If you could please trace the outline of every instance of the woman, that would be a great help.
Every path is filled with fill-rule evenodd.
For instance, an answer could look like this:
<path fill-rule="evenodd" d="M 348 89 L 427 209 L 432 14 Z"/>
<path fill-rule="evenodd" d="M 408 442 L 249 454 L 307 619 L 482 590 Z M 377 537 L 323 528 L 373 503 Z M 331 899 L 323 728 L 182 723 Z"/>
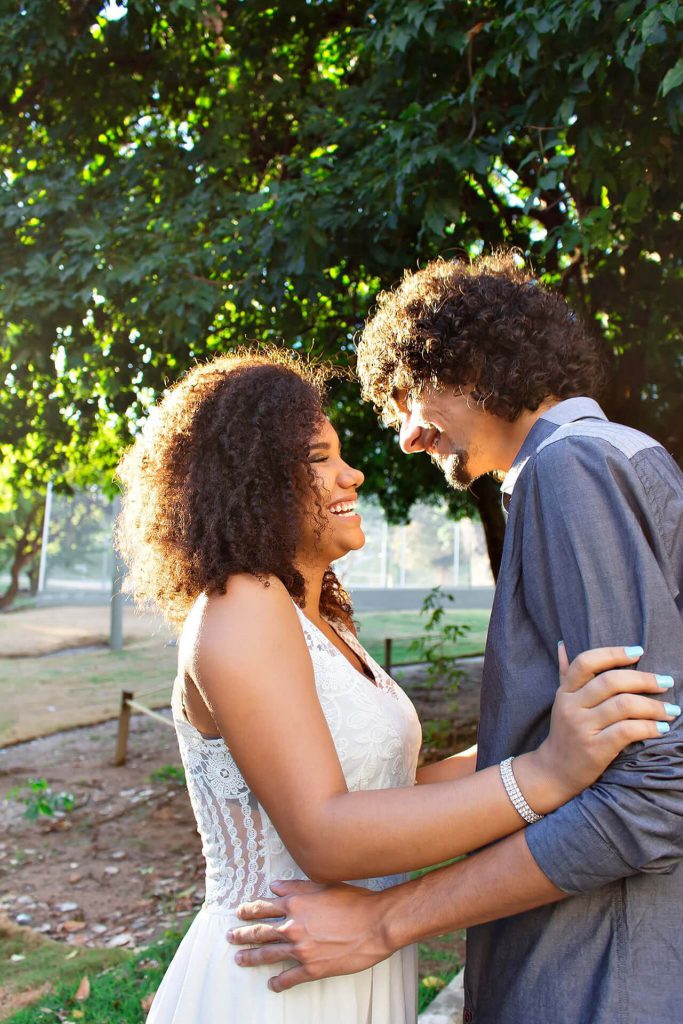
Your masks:
<path fill-rule="evenodd" d="M 594 780 L 626 743 L 657 735 L 657 720 L 665 717 L 662 703 L 631 693 L 615 702 L 616 692 L 658 690 L 652 676 L 631 672 L 586 673 L 581 662 L 565 665 L 549 737 L 537 751 L 517 758 L 507 790 L 496 767 L 475 774 L 472 751 L 415 772 L 421 739 L 418 719 L 408 698 L 361 647 L 354 630 L 349 601 L 329 565 L 365 542 L 355 502 L 364 475 L 343 462 L 337 435 L 323 413 L 322 374 L 283 355 L 242 355 L 195 367 L 160 403 L 120 468 L 126 490 L 119 534 L 139 598 L 154 600 L 181 629 L 172 707 L 188 785 L 207 864 L 205 903 L 180 946 L 156 996 L 148 1020 L 152 1024 L 252 1024 L 356 1024 L 408 1024 L 416 1019 L 416 950 L 404 949 L 367 972 L 308 984 L 277 996 L 265 986 L 273 968 L 240 971 L 225 937 L 240 903 L 266 893 L 272 878 L 357 879 L 371 889 L 396 884 L 404 872 L 457 856 L 514 832 L 525 824 L 512 799 L 525 814 L 550 812 Z M 599 669 L 635 662 L 621 650 L 593 654 L 591 664 Z"/>

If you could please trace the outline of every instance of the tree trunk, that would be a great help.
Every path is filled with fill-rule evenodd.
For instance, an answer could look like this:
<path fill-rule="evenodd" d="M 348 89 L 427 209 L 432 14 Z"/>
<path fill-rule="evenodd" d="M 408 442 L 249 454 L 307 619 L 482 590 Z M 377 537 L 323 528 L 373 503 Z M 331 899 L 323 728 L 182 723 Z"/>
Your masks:
<path fill-rule="evenodd" d="M 494 579 L 497 580 L 501 562 L 505 528 L 505 520 L 502 509 L 500 485 L 492 476 L 488 475 L 476 479 L 470 488 L 470 492 L 474 495 L 484 530 L 488 554 Z"/>
<path fill-rule="evenodd" d="M 31 508 L 23 525 L 22 533 L 17 543 L 10 571 L 10 581 L 6 590 L 0 597 L 0 610 L 6 610 L 11 606 L 19 592 L 20 586 L 20 575 L 27 564 L 34 560 L 40 549 L 42 532 L 42 517 L 40 513 L 44 507 L 41 501 Z M 38 523 L 34 524 L 37 516 Z"/>
<path fill-rule="evenodd" d="M 38 593 L 39 579 L 39 571 L 40 561 L 34 556 L 31 566 L 27 569 L 27 573 L 29 581 L 29 593 L 31 597 L 35 597 Z"/>

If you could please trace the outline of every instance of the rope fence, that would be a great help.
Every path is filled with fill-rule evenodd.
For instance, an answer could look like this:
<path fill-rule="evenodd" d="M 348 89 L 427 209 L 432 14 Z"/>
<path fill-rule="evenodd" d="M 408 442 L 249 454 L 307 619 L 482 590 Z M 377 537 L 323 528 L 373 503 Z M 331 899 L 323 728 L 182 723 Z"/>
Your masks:
<path fill-rule="evenodd" d="M 126 764 L 131 714 L 135 711 L 162 723 L 167 727 L 174 728 L 173 721 L 156 711 L 139 702 L 138 698 L 168 691 L 168 683 L 160 686 L 137 692 L 122 690 L 118 726 L 115 758 L 114 765 L 119 766 Z M 384 637 L 384 648 L 383 667 L 385 672 L 390 676 L 393 667 L 399 667 L 393 663 L 393 646 L 395 642 L 419 639 L 414 636 L 399 637 Z M 416 665 L 425 663 L 418 659 L 410 662 L 400 662 L 400 665 Z"/>
<path fill-rule="evenodd" d="M 135 697 L 143 697 L 168 691 L 168 683 L 158 687 L 142 691 L 136 694 L 127 690 L 122 691 L 117 733 L 116 748 L 114 764 L 118 766 L 125 765 L 127 758 L 127 751 L 130 728 L 130 720 L 132 712 L 136 711 L 161 723 L 172 729 L 176 728 L 171 720 L 136 700 Z"/>

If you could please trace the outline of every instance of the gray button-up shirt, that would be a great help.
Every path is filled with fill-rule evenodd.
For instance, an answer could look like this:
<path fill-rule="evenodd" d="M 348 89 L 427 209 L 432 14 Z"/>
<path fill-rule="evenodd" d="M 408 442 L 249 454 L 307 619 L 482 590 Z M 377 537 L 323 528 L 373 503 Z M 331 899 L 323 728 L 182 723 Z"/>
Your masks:
<path fill-rule="evenodd" d="M 508 522 L 484 665 L 478 768 L 533 749 L 545 738 L 558 681 L 557 642 L 564 638 L 570 659 L 584 649 L 606 645 L 642 645 L 646 651 L 639 668 L 675 677 L 675 689 L 662 692 L 662 700 L 680 704 L 683 696 L 683 474 L 662 446 L 646 435 L 607 420 L 594 400 L 576 397 L 556 405 L 535 423 L 503 485 Z M 667 735 L 628 747 L 593 786 L 525 831 L 529 850 L 541 869 L 570 899 L 468 931 L 464 1021 L 482 1024 L 674 1024 L 683 1019 L 683 723 L 676 721 Z"/>

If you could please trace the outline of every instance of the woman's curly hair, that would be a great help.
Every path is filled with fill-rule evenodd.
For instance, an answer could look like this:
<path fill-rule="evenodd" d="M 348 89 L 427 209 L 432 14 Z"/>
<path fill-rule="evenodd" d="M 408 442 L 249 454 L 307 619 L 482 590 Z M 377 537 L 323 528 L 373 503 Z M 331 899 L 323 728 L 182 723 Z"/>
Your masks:
<path fill-rule="evenodd" d="M 388 425 L 397 426 L 397 413 L 392 398 L 396 391 L 418 391 L 430 384 L 436 388 L 474 386 L 474 398 L 484 403 L 486 410 L 508 421 L 514 421 L 524 409 L 534 411 L 549 395 L 561 399 L 579 395 L 598 393 L 604 381 L 604 363 L 595 340 L 559 293 L 545 289 L 524 267 L 518 267 L 511 252 L 501 251 L 469 262 L 434 260 L 415 273 L 407 272 L 396 290 L 379 294 L 375 312 L 366 325 L 358 346 L 358 370 L 364 399 L 373 402 Z"/>
<path fill-rule="evenodd" d="M 310 443 L 323 422 L 324 387 L 329 371 L 301 361 L 278 349 L 255 355 L 243 350 L 234 356 L 221 357 L 194 367 L 166 394 L 151 413 L 141 433 L 120 463 L 118 474 L 124 487 L 116 541 L 128 566 L 135 598 L 158 606 L 169 621 L 179 626 L 200 593 L 225 592 L 228 579 L 239 572 L 264 578 L 271 574 L 280 579 L 297 604 L 304 605 L 306 584 L 294 561 L 304 518 L 313 515 L 320 532 L 323 522 L 323 508 L 309 461 Z M 352 612 L 349 599 L 331 568 L 324 578 L 319 610 L 327 617 L 348 623 Z"/>

